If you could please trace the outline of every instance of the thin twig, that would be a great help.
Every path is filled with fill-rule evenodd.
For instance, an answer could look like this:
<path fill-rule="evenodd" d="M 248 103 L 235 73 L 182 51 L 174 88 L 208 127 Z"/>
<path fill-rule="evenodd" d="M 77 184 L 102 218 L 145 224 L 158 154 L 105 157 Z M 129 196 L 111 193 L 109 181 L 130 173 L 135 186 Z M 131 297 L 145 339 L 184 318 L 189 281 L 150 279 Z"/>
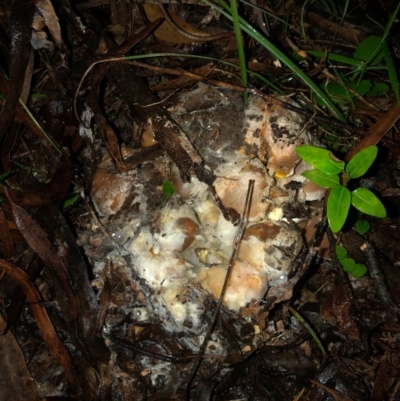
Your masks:
<path fill-rule="evenodd" d="M 186 31 L 179 26 L 170 15 L 168 11 L 165 8 L 161 1 L 158 5 L 160 10 L 162 14 L 165 19 L 174 30 L 179 34 L 191 40 L 199 42 L 206 42 L 223 39 L 228 38 L 233 36 L 233 32 L 226 32 L 219 34 L 212 35 L 206 32 L 199 33 L 189 32 Z"/>
<path fill-rule="evenodd" d="M 190 401 L 190 393 L 191 385 L 198 370 L 201 364 L 204 353 L 216 323 L 217 318 L 221 308 L 233 268 L 233 265 L 247 221 L 247 217 L 249 212 L 254 185 L 254 180 L 249 180 L 248 188 L 244 207 L 239 226 L 238 232 L 235 239 L 232 254 L 229 262 L 227 271 L 218 301 L 208 329 L 199 350 L 198 358 L 188 380 L 186 391 L 186 397 L 187 401 Z"/>

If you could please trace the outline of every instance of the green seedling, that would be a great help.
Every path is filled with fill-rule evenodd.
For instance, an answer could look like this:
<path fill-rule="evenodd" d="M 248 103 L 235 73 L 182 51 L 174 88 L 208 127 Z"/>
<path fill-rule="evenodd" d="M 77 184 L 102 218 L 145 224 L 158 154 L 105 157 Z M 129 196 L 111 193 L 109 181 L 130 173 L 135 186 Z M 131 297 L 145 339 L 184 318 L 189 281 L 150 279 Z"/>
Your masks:
<path fill-rule="evenodd" d="M 357 221 L 355 227 L 357 232 L 361 235 L 362 235 L 369 231 L 370 227 L 370 225 L 368 221 L 361 219 Z"/>
<path fill-rule="evenodd" d="M 171 181 L 164 181 L 163 184 L 162 188 L 163 192 L 162 201 L 161 200 L 162 205 L 165 205 L 166 201 L 171 197 L 172 197 L 175 192 L 175 191 L 174 187 Z"/>
<path fill-rule="evenodd" d="M 358 95 L 371 97 L 384 95 L 388 92 L 389 86 L 382 82 L 377 82 L 362 78 L 365 71 L 386 68 L 392 89 L 398 102 L 400 102 L 399 85 L 396 68 L 395 64 L 385 40 L 385 35 L 381 36 L 370 36 L 360 43 L 352 58 L 332 53 L 327 54 L 327 58 L 330 61 L 348 65 L 352 67 L 353 75 L 351 79 L 340 77 L 341 83 L 331 81 L 321 86 L 337 105 L 344 106 L 347 101 L 353 101 L 348 89 L 350 89 Z M 326 57 L 325 52 L 312 50 L 307 53 L 319 58 Z M 322 105 L 323 103 L 317 98 L 318 102 Z"/>
<path fill-rule="evenodd" d="M 74 205 L 78 202 L 80 198 L 80 194 L 78 193 L 74 193 L 65 200 L 62 205 L 63 210 L 65 210 Z"/>
<path fill-rule="evenodd" d="M 370 167 L 376 158 L 378 149 L 374 146 L 366 148 L 358 153 L 346 164 L 342 161 L 334 157 L 329 150 L 313 146 L 304 145 L 296 148 L 297 154 L 307 163 L 314 167 L 315 170 L 309 170 L 302 173 L 302 175 L 311 181 L 322 187 L 330 189 L 327 201 L 327 215 L 328 223 L 333 233 L 339 232 L 342 228 L 346 221 L 351 205 L 361 212 L 376 217 L 382 218 L 386 217 L 386 209 L 379 199 L 369 190 L 363 187 L 350 191 L 347 187 L 350 180 L 358 178 L 364 175 Z"/>
<path fill-rule="evenodd" d="M 347 249 L 340 245 L 335 245 L 335 252 L 338 260 L 342 267 L 344 271 L 356 278 L 359 278 L 366 274 L 367 269 L 365 265 L 356 263 L 354 259 L 348 257 Z"/>

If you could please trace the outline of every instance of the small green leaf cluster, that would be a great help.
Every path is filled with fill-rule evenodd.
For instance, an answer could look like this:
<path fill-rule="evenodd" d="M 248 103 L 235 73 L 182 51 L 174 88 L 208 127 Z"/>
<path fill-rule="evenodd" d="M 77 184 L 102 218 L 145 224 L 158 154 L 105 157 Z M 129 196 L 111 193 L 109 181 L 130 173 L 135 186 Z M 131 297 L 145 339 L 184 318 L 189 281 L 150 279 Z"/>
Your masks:
<path fill-rule="evenodd" d="M 375 69 L 381 64 L 385 64 L 391 84 L 393 90 L 397 100 L 400 101 L 397 72 L 395 64 L 388 47 L 384 36 L 370 36 L 361 42 L 352 57 L 348 57 L 333 53 L 326 54 L 321 51 L 308 51 L 308 54 L 320 58 L 327 57 L 329 61 L 336 62 L 349 65 L 352 69 L 353 73 L 351 78 L 346 77 L 337 70 L 335 72 L 337 76 L 337 81 L 331 81 L 321 84 L 321 86 L 335 103 L 341 106 L 346 106 L 349 102 L 355 108 L 354 101 L 354 94 L 362 96 L 382 96 L 388 92 L 389 87 L 386 83 L 373 81 L 363 78 L 365 71 Z M 318 103 L 321 100 L 317 99 Z"/>
<path fill-rule="evenodd" d="M 340 245 L 335 245 L 335 252 L 339 262 L 343 268 L 344 271 L 356 278 L 359 278 L 366 274 L 367 269 L 365 265 L 356 263 L 354 259 L 348 257 L 347 249 Z"/>
<path fill-rule="evenodd" d="M 345 223 L 351 205 L 361 212 L 376 217 L 382 218 L 386 217 L 386 211 L 384 206 L 378 198 L 368 189 L 361 187 L 351 191 L 347 188 L 349 180 L 361 177 L 365 174 L 375 160 L 378 150 L 376 146 L 371 146 L 364 149 L 358 153 L 346 164 L 342 161 L 334 157 L 332 153 L 328 150 L 314 146 L 304 145 L 296 148 L 296 152 L 304 161 L 314 167 L 314 170 L 309 170 L 302 173 L 302 175 L 311 181 L 322 187 L 331 189 L 327 201 L 327 219 L 332 232 L 336 233 L 340 231 Z"/>

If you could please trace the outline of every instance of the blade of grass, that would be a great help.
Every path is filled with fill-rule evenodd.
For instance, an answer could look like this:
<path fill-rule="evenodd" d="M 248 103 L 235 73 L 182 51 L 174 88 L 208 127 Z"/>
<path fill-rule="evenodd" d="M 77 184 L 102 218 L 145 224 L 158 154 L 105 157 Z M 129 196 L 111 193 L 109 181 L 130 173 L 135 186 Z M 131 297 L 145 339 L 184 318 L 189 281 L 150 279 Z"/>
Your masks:
<path fill-rule="evenodd" d="M 389 77 L 392 87 L 394 93 L 396 98 L 397 102 L 400 103 L 399 88 L 399 84 L 395 65 L 388 48 L 385 42 L 382 45 L 382 49 L 388 72 Z"/>
<path fill-rule="evenodd" d="M 324 347 L 317 334 L 316 333 L 305 320 L 294 308 L 289 305 L 288 308 L 291 313 L 295 316 L 300 323 L 302 323 L 309 333 L 317 345 L 324 357 L 327 355 L 327 354 Z"/>
<path fill-rule="evenodd" d="M 54 140 L 49 136 L 36 119 L 32 114 L 29 109 L 20 97 L 19 102 L 19 103 L 23 108 L 31 119 L 41 132 L 43 135 L 56 151 L 57 152 L 61 155 L 63 154 L 62 150 L 58 147 Z"/>
<path fill-rule="evenodd" d="M 350 103 L 351 103 L 351 106 L 355 111 L 356 107 L 354 103 L 353 98 L 351 94 L 348 89 L 348 88 L 343 79 L 343 77 L 339 72 L 334 66 L 331 66 L 336 75 L 339 79 L 341 84 L 345 90 Z"/>
<path fill-rule="evenodd" d="M 340 111 L 332 101 L 304 72 L 288 57 L 241 17 L 239 17 L 242 29 L 245 32 L 261 45 L 268 50 L 278 59 L 284 64 L 299 78 L 321 99 L 322 103 L 326 106 L 335 114 L 337 118 L 343 122 L 347 121 Z M 215 8 L 230 20 L 232 21 L 231 10 L 227 3 L 223 0 L 217 0 L 225 10 L 224 10 L 207 0 L 203 0 L 203 2 Z"/>
<path fill-rule="evenodd" d="M 385 41 L 395 21 L 400 8 L 400 2 L 399 2 L 395 10 L 391 16 L 388 23 L 382 36 L 382 43 Z"/>
<path fill-rule="evenodd" d="M 333 53 L 328 53 L 327 58 L 330 61 L 339 62 L 341 63 L 350 65 L 355 67 L 359 69 L 363 69 L 365 67 L 365 63 L 363 61 L 340 55 Z M 326 54 L 322 51 L 307 50 L 307 53 L 318 58 L 323 58 Z"/>
<path fill-rule="evenodd" d="M 304 27 L 304 16 L 307 3 L 308 5 L 309 0 L 306 0 L 303 4 L 301 10 L 301 19 L 300 24 L 301 22 L 302 35 L 305 41 L 307 40 L 307 36 Z"/>
<path fill-rule="evenodd" d="M 236 0 L 230 0 L 232 20 L 236 39 L 240 69 L 242 85 L 243 87 L 247 88 L 248 84 L 247 77 L 247 73 L 245 53 L 244 50 L 242 34 L 239 20 L 239 16 L 237 7 Z M 244 99 L 247 102 L 248 95 L 247 93 L 243 93 Z"/>
<path fill-rule="evenodd" d="M 285 27 L 285 28 L 289 28 L 294 32 L 298 32 L 296 33 L 301 34 L 301 32 L 294 27 L 294 26 L 290 24 L 282 18 L 272 12 L 269 11 L 252 3 L 245 0 L 238 0 L 242 3 L 252 8 L 261 12 L 266 15 L 271 17 L 282 23 Z"/>
<path fill-rule="evenodd" d="M 378 46 L 375 50 L 370 56 L 368 60 L 365 64 L 365 66 L 359 78 L 359 84 L 361 81 L 366 68 L 369 64 L 375 57 L 382 48 L 383 44 L 384 44 L 389 33 L 392 27 L 400 8 L 400 2 L 399 2 L 395 10 L 391 16 L 382 36 L 381 41 L 381 46 Z"/>

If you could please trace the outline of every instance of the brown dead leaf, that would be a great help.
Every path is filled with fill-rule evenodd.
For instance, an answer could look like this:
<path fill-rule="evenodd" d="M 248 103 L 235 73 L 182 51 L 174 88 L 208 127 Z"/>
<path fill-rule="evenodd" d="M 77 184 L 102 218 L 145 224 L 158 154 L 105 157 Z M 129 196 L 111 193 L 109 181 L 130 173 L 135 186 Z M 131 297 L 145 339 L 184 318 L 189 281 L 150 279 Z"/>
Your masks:
<path fill-rule="evenodd" d="M 387 351 L 382 358 L 375 381 L 371 397 L 371 401 L 379 401 L 385 399 L 395 399 L 399 396 L 398 388 L 396 392 L 396 386 L 393 386 L 394 382 L 400 377 L 400 359 L 399 355 L 398 350 L 393 350 L 393 352 Z"/>
<path fill-rule="evenodd" d="M 13 326 L 18 317 L 19 317 L 24 304 L 25 298 L 25 294 L 23 290 L 20 286 L 17 286 L 10 300 L 9 306 L 7 308 L 7 326 L 6 330 Z M 43 263 L 37 255 L 33 255 L 33 257 L 30 262 L 28 266 L 25 270 L 29 277 L 33 283 L 37 276 L 43 268 Z"/>
<path fill-rule="evenodd" d="M 321 308 L 321 315 L 324 319 L 337 326 L 347 335 L 352 338 L 359 340 L 360 337 L 358 328 L 354 320 L 350 315 L 351 303 L 351 296 L 347 288 L 347 286 L 342 283 L 338 283 L 334 291 Z"/>
<path fill-rule="evenodd" d="M 190 39 L 177 32 L 167 21 L 164 21 L 157 29 L 154 34 L 157 39 L 158 40 L 164 43 L 175 44 L 185 44 L 190 45 L 196 42 L 196 40 Z M 143 8 L 149 21 L 152 22 L 160 18 L 164 18 L 161 10 L 158 4 L 144 4 Z M 204 32 L 201 31 L 192 26 L 178 17 L 174 15 L 174 22 L 180 26 L 184 26 L 185 30 L 189 32 L 195 33 L 200 35 L 204 35 Z M 200 39 L 197 43 L 201 43 Z"/>
<path fill-rule="evenodd" d="M 95 328 L 94 332 L 100 332 L 101 329 L 103 325 L 110 305 L 111 297 L 111 288 L 110 281 L 106 280 L 102 289 L 99 302 L 99 307 L 96 322 Z"/>
<path fill-rule="evenodd" d="M 23 353 L 13 334 L 9 330 L 5 335 L 0 335 L 0 400 L 27 401 L 39 401 L 39 399 L 35 385 L 30 373 L 26 365 Z M 6 323 L 0 314 L 0 331 L 3 332 L 6 326 Z"/>
<path fill-rule="evenodd" d="M 40 0 L 35 4 L 40 14 L 43 18 L 45 24 L 49 30 L 54 40 L 59 48 L 62 44 L 61 31 L 57 16 L 50 0 Z"/>
<path fill-rule="evenodd" d="M 332 389 L 319 382 L 312 380 L 310 380 L 311 383 L 323 389 L 335 399 L 335 401 L 353 401 L 353 399 L 342 393 L 338 391 Z"/>
<path fill-rule="evenodd" d="M 34 286 L 29 279 L 28 275 L 21 269 L 17 266 L 9 262 L 0 259 L 0 268 L 4 270 L 9 275 L 20 285 L 31 304 L 30 306 L 35 317 L 41 334 L 46 344 L 62 366 L 69 381 L 74 387 L 79 388 L 79 385 L 76 374 L 72 365 L 72 360 L 68 350 L 61 341 L 56 333 L 44 307 L 42 306 L 40 296 Z"/>
<path fill-rule="evenodd" d="M 121 172 L 127 170 L 125 165 L 122 158 L 121 151 L 117 137 L 114 131 L 111 126 L 107 123 L 106 119 L 100 114 L 96 114 L 96 120 L 97 124 L 105 145 L 110 155 L 113 159 L 115 163 L 117 170 Z"/>
<path fill-rule="evenodd" d="M 3 207 L 4 206 L 0 205 L 0 231 L 2 234 L 0 237 L 0 248 L 5 259 L 10 259 L 12 258 L 14 254 L 13 243 L 7 219 L 4 213 Z"/>
<path fill-rule="evenodd" d="M 377 144 L 383 137 L 392 127 L 400 117 L 400 106 L 395 100 L 382 118 L 376 123 L 368 129 L 367 134 L 346 156 L 346 160 L 350 160 L 355 154 L 359 152 L 363 149 L 370 146 Z"/>
<path fill-rule="evenodd" d="M 5 193 L 11 205 L 16 224 L 30 247 L 42 259 L 46 266 L 50 268 L 56 276 L 62 287 L 68 300 L 69 307 L 68 310 L 72 319 L 77 321 L 79 314 L 79 304 L 74 291 L 71 285 L 69 276 L 66 268 L 62 261 L 51 245 L 45 233 L 36 221 L 30 216 L 26 210 L 14 203 L 9 195 L 8 190 L 5 188 Z"/>

